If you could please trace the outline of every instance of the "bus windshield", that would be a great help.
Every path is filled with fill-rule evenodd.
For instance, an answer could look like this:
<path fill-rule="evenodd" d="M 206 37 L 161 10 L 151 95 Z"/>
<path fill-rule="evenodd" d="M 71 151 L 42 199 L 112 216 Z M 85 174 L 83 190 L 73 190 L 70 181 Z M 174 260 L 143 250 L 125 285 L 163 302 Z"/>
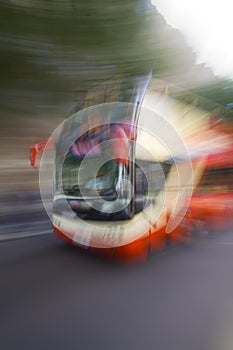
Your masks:
<path fill-rule="evenodd" d="M 99 159 L 95 157 L 91 157 L 85 160 L 85 164 L 88 168 L 88 172 L 84 173 L 79 172 L 82 159 L 74 158 L 69 152 L 64 160 L 62 175 L 63 191 L 65 195 L 70 195 L 79 197 L 83 195 L 90 196 L 95 195 L 96 192 L 103 196 L 116 195 L 115 188 L 117 177 L 118 164 L 115 160 L 111 160 L 102 165 L 96 175 L 96 168 L 99 163 Z"/>

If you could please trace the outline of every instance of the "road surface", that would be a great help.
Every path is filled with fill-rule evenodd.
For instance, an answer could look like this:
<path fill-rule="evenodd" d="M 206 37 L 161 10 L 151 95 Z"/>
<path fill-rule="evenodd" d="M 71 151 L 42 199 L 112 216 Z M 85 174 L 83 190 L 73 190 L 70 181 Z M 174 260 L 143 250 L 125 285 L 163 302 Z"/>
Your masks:
<path fill-rule="evenodd" d="M 198 238 L 191 247 L 178 246 L 168 249 L 162 253 L 152 255 L 148 262 L 131 265 L 112 263 L 96 258 L 65 244 L 50 233 L 36 237 L 0 243 L 0 251 L 1 286 L 0 291 L 0 347 L 4 350 L 80 349 L 85 350 L 130 350 L 154 349 L 163 350 L 231 350 L 233 345 L 233 231 L 210 236 Z"/>

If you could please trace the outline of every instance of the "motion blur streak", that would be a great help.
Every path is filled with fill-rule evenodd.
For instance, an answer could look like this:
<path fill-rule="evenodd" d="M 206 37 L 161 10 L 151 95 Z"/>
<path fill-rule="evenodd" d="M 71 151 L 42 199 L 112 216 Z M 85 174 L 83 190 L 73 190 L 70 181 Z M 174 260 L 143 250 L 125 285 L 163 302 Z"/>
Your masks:
<path fill-rule="evenodd" d="M 177 246 L 150 257 L 146 264 L 131 266 L 107 263 L 66 245 L 50 233 L 50 223 L 43 209 L 39 193 L 38 173 L 28 165 L 31 144 L 47 140 L 53 131 L 65 118 L 81 108 L 85 100 L 88 105 L 116 101 L 116 94 L 106 94 L 106 87 L 153 69 L 154 86 L 150 87 L 157 110 L 164 110 L 164 96 L 173 97 L 171 121 L 185 131 L 191 131 L 196 135 L 188 141 L 199 142 L 205 127 L 195 128 L 190 120 L 208 120 L 212 130 L 224 133 L 232 138 L 233 102 L 233 82 L 225 79 L 216 79 L 210 69 L 195 63 L 195 56 L 178 31 L 170 27 L 149 0 L 0 0 L 0 94 L 1 116 L 0 140 L 0 240 L 6 241 L 0 245 L 0 271 L 1 279 L 0 298 L 1 348 L 5 350 L 77 349 L 140 350 L 144 349 L 175 350 L 232 350 L 232 297 L 233 283 L 232 274 L 233 254 L 232 224 L 225 234 L 218 226 L 217 235 L 211 236 L 200 220 L 196 220 L 196 229 L 200 234 L 196 242 L 188 249 Z M 232 181 L 225 174 L 219 177 L 220 183 L 227 178 L 228 194 L 232 194 Z M 8 242 L 9 237 L 40 235 L 34 238 Z M 197 193 L 193 207 L 198 209 L 201 193 Z M 209 199 L 205 205 L 206 209 L 217 203 Z M 187 219 L 195 220 L 194 213 L 188 213 Z"/>
<path fill-rule="evenodd" d="M 28 155 L 31 144 L 41 140 L 45 140 L 62 120 L 73 111 L 79 109 L 88 91 L 92 91 L 91 105 L 104 102 L 98 94 L 94 97 L 96 90 L 115 80 L 120 80 L 146 72 L 152 68 L 158 77 L 164 75 L 174 75 L 176 71 L 187 72 L 194 63 L 192 52 L 185 46 L 183 38 L 166 24 L 163 18 L 147 0 L 105 1 L 86 2 L 85 0 L 41 1 L 2 0 L 0 6 L 1 19 L 0 26 L 0 69 L 1 73 L 0 88 L 1 119 L 0 138 L 0 150 L 1 166 L 0 181 L 1 215 L 0 219 L 3 224 L 23 218 L 28 219 L 41 210 L 38 189 L 38 176 L 28 165 Z"/>

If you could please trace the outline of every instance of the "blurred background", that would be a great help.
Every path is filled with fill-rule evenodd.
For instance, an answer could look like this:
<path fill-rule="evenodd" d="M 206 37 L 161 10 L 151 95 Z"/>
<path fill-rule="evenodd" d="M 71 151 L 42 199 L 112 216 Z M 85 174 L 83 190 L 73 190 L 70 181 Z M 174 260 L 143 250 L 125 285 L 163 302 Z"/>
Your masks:
<path fill-rule="evenodd" d="M 210 50 L 207 56 L 200 51 L 197 44 L 202 36 L 208 39 L 201 45 L 208 51 L 207 43 L 214 44 L 220 54 L 216 59 L 226 65 L 223 56 L 230 62 L 231 32 L 229 16 L 219 22 L 227 12 L 224 0 L 217 11 L 214 4 L 206 6 L 198 2 L 194 12 L 192 2 L 143 0 L 0 0 L 0 98 L 1 114 L 0 147 L 0 238 L 3 242 L 13 237 L 51 233 L 50 223 L 43 209 L 39 193 L 38 174 L 29 164 L 30 146 L 36 142 L 46 140 L 55 128 L 68 116 L 81 107 L 104 102 L 110 102 L 115 96 L 105 96 L 106 87 L 114 86 L 114 82 L 126 81 L 152 70 L 152 92 L 160 96 L 168 95 L 190 107 L 194 106 L 206 111 L 217 121 L 220 129 L 232 136 L 233 128 L 233 84 L 231 67 L 223 71 L 207 59 L 216 53 Z M 147 349 L 167 349 L 171 346 L 176 349 L 213 349 L 212 340 L 219 350 L 232 349 L 232 340 L 227 329 L 232 322 L 232 237 L 226 234 L 212 246 L 204 239 L 204 245 L 197 244 L 191 254 L 179 250 L 180 258 L 167 252 L 137 270 L 126 269 L 122 275 L 122 268 L 108 267 L 99 261 L 90 260 L 64 246 L 54 238 L 35 238 L 34 244 L 24 241 L 1 244 L 3 286 L 2 293 L 4 324 L 3 349 L 23 348 L 46 349 L 58 348 L 56 330 L 51 330 L 55 314 L 60 319 L 64 316 L 75 324 L 77 313 L 82 336 L 80 342 L 82 348 L 122 349 L 141 349 L 144 343 Z M 225 33 L 217 39 L 217 34 L 212 30 L 211 42 L 202 25 L 201 35 L 194 38 L 185 28 L 196 28 L 193 24 L 205 23 L 207 27 L 222 27 L 224 22 Z M 57 320 L 54 325 L 65 329 L 64 343 L 60 338 L 61 349 L 75 333 L 74 325 L 67 332 L 68 326 Z M 58 289 L 65 275 L 67 286 L 73 284 L 74 289 L 85 307 L 77 306 L 75 296 L 67 288 Z M 106 310 L 100 327 L 105 327 L 109 335 L 105 340 L 105 332 L 96 328 L 102 310 Z M 35 345 L 35 340 L 40 338 L 39 327 L 43 328 L 42 336 L 44 343 Z M 95 344 L 88 340 L 89 334 L 88 329 L 94 330 Z M 219 45 L 224 35 L 226 39 L 226 51 Z M 141 341 L 135 341 L 134 334 L 143 333 Z M 155 329 L 162 325 L 161 332 L 157 331 L 157 338 L 152 336 Z M 125 320 L 122 316 L 129 304 L 130 309 Z M 66 308 L 64 297 L 71 301 Z M 108 291 L 108 298 L 103 291 L 103 285 Z M 107 311 L 105 300 L 112 306 Z M 130 336 L 125 334 L 129 323 Z M 10 341 L 11 333 L 15 334 L 15 340 Z M 137 321 L 134 329 L 133 322 L 134 314 Z M 109 333 L 109 319 L 113 327 Z M 95 314 L 90 324 L 89 316 Z M 165 333 L 169 328 L 170 339 Z M 116 346 L 119 335 L 120 347 Z M 118 332 L 119 321 L 123 323 Z M 82 283 L 81 292 L 78 277 Z M 28 332 L 31 336 L 25 342 Z M 116 277 L 113 281 L 112 270 Z"/>

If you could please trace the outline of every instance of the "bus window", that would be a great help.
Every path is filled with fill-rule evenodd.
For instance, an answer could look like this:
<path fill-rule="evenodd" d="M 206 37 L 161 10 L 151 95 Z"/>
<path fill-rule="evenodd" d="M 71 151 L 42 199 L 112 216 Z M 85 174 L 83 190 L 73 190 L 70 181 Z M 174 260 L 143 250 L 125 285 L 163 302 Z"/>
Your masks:
<path fill-rule="evenodd" d="M 205 174 L 203 179 L 198 187 L 197 192 L 198 193 L 215 192 L 213 193 L 229 192 L 233 191 L 233 168 L 218 168 L 214 169 L 208 169 Z"/>
<path fill-rule="evenodd" d="M 133 194 L 133 186 L 130 185 L 134 180 L 132 162 L 130 162 L 131 152 L 131 142 L 129 138 L 131 131 L 128 124 L 120 123 L 115 123 L 111 124 L 106 124 L 95 127 L 80 135 L 70 146 L 64 160 L 63 165 L 59 158 L 59 152 L 57 152 L 56 175 L 56 192 L 54 200 L 54 211 L 64 212 L 65 200 L 69 207 L 74 211 L 76 215 L 88 220 L 124 220 L 129 219 L 134 215 Z"/>

